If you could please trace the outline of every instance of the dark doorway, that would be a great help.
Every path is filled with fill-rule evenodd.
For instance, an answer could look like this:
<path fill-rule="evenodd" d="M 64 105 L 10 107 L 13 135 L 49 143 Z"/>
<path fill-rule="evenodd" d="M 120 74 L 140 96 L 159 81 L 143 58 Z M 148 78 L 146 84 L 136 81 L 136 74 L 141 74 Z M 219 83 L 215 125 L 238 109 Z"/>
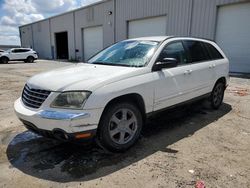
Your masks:
<path fill-rule="evenodd" d="M 60 32 L 62 33 L 57 33 L 55 34 L 56 42 L 56 49 L 57 59 L 67 59 L 69 58 L 68 47 L 68 33 L 66 32 Z"/>

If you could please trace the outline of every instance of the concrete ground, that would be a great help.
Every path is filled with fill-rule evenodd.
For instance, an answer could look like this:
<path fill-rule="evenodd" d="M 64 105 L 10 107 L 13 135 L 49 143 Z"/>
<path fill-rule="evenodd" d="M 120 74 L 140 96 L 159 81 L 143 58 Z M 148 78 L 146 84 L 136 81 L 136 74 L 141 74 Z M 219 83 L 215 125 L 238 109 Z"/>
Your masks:
<path fill-rule="evenodd" d="M 218 111 L 211 110 L 203 102 L 159 114 L 158 116 L 148 122 L 138 143 L 130 150 L 122 154 L 115 154 L 107 152 L 95 145 L 90 148 L 51 140 L 40 137 L 26 130 L 13 112 L 13 102 L 21 95 L 22 89 L 27 79 L 36 73 L 58 67 L 70 65 L 65 63 L 42 61 L 32 64 L 26 64 L 19 62 L 8 64 L 0 64 L 0 187 L 16 187 L 20 188 L 33 187 L 127 187 L 169 187 L 177 187 L 181 188 L 194 187 L 197 180 L 202 180 L 207 187 L 234 188 L 239 187 L 244 188 L 250 187 L 250 80 L 242 78 L 231 78 L 230 85 L 226 92 L 224 103 Z"/>

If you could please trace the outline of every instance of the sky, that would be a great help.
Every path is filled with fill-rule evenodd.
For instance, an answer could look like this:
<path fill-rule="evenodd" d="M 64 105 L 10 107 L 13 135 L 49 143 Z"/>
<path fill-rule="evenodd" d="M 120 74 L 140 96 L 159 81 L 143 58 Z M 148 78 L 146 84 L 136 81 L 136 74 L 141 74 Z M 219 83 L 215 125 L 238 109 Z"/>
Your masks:
<path fill-rule="evenodd" d="M 43 19 L 51 16 L 59 14 L 64 12 L 94 3 L 101 0 L 0 0 L 0 45 L 20 45 L 19 30 L 19 26 Z"/>

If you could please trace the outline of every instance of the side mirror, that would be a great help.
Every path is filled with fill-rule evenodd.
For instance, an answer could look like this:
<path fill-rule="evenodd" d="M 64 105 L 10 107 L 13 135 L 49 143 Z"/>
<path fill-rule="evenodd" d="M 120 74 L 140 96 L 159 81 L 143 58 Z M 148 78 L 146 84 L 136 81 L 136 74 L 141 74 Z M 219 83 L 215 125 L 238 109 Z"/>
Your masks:
<path fill-rule="evenodd" d="M 159 71 L 166 68 L 173 68 L 178 66 L 178 60 L 174 58 L 165 58 L 155 64 L 153 68 L 153 71 Z"/>

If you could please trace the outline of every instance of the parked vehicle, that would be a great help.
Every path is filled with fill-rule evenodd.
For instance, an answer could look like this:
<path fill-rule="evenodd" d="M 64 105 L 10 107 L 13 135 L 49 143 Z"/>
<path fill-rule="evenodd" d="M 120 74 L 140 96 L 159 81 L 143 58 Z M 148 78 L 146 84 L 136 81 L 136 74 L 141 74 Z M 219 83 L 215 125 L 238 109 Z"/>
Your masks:
<path fill-rule="evenodd" d="M 28 63 L 32 63 L 38 58 L 37 53 L 33 50 L 29 48 L 13 48 L 15 49 L 10 49 L 1 53 L 0 54 L 0 62 L 4 63 L 8 63 L 10 61 L 23 61 Z"/>
<path fill-rule="evenodd" d="M 3 53 L 5 51 L 0 49 L 0 56 L 2 52 Z"/>
<path fill-rule="evenodd" d="M 225 89 L 228 83 L 229 76 L 229 62 L 222 50 L 212 41 L 194 38 L 166 37 L 149 37 L 121 41 L 105 49 L 94 56 L 88 62 L 36 75 L 27 81 L 21 97 L 15 103 L 14 107 L 17 115 L 27 128 L 39 134 L 66 140 L 83 140 L 95 137 L 103 146 L 113 151 L 124 151 L 133 145 L 138 139 L 146 118 L 155 113 L 174 106 L 196 99 L 207 98 L 214 109 L 218 109 L 222 103 Z"/>

